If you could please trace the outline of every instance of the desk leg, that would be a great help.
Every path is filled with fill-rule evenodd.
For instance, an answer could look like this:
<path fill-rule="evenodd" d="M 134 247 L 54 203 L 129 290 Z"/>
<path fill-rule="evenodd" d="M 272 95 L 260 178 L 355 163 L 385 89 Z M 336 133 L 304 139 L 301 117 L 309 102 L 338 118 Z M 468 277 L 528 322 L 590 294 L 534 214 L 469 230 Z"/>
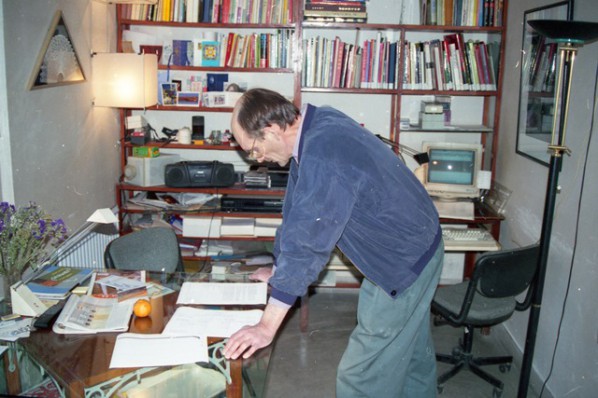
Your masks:
<path fill-rule="evenodd" d="M 231 383 L 227 384 L 226 391 L 226 398 L 242 398 L 243 392 L 242 365 L 243 367 L 242 359 L 238 359 L 236 360 L 231 360 L 229 363 L 230 369 Z"/>
<path fill-rule="evenodd" d="M 18 395 L 21 391 L 20 374 L 17 361 L 17 357 L 16 348 L 11 345 L 4 354 L 4 368 L 7 384 L 7 390 L 8 394 L 13 395 Z"/>

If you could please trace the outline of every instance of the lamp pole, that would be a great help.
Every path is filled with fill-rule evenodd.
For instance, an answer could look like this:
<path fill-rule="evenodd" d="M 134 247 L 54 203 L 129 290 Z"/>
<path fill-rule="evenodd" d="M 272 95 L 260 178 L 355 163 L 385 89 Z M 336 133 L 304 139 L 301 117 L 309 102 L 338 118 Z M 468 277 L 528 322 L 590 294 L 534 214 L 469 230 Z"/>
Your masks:
<path fill-rule="evenodd" d="M 538 327 L 548 259 L 556 198 L 558 191 L 558 178 L 562 167 L 563 155 L 572 153 L 565 145 L 572 73 L 578 48 L 585 44 L 598 38 L 598 23 L 571 21 L 547 20 L 534 20 L 527 23 L 541 34 L 559 43 L 559 55 L 560 59 L 556 87 L 554 109 L 559 111 L 553 122 L 551 143 L 548 147 L 550 158 L 548 178 L 540 240 L 540 250 L 536 278 L 533 286 L 528 326 L 518 389 L 518 398 L 523 398 L 527 397 Z"/>

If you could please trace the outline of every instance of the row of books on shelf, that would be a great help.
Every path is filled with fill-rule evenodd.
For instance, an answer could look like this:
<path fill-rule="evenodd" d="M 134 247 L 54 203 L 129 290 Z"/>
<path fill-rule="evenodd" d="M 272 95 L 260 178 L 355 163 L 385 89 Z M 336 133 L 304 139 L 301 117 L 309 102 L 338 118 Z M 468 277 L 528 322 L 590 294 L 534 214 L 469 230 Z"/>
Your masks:
<path fill-rule="evenodd" d="M 465 42 L 461 33 L 445 35 L 443 40 L 434 40 L 423 42 L 404 42 L 404 49 L 405 65 L 403 77 L 403 88 L 417 90 L 454 90 L 491 91 L 497 89 L 497 61 L 499 48 L 497 43 L 488 43 L 470 40 Z"/>
<path fill-rule="evenodd" d="M 125 19 L 161 22 L 212 23 L 238 23 L 285 24 L 292 23 L 292 4 L 294 0 L 265 0 L 261 1 L 255 0 L 157 0 L 157 4 L 129 4 L 121 5 L 121 17 Z"/>
<path fill-rule="evenodd" d="M 495 27 L 502 26 L 503 11 L 504 9 L 503 0 L 420 0 L 421 10 L 421 24 L 428 25 L 462 26 Z"/>
<path fill-rule="evenodd" d="M 221 67 L 258 68 L 290 68 L 292 61 L 292 46 L 294 31 L 283 29 L 275 33 L 254 33 L 245 35 L 231 32 L 220 34 L 213 39 L 199 38 L 191 40 L 172 40 L 172 56 L 163 57 L 170 65 L 181 66 Z"/>
<path fill-rule="evenodd" d="M 307 0 L 304 5 L 304 20 L 309 21 L 338 22 L 354 22 L 363 23 L 367 22 L 367 4 L 365 0 L 354 0 L 350 1 L 344 0 L 340 1 L 328 0 L 317 0 L 313 1 Z"/>
<path fill-rule="evenodd" d="M 558 45 L 554 42 L 546 43 L 544 36 L 538 36 L 536 45 L 532 46 L 528 70 L 529 70 L 528 91 L 533 92 L 553 92 L 555 84 Z"/>
<path fill-rule="evenodd" d="M 340 38 L 330 39 L 319 36 L 302 41 L 304 60 L 302 78 L 302 87 L 347 88 L 375 88 L 390 89 L 397 88 L 398 78 L 398 63 L 400 48 L 399 41 L 391 42 L 378 34 L 377 38 L 364 41 L 362 46 L 344 42 Z"/>

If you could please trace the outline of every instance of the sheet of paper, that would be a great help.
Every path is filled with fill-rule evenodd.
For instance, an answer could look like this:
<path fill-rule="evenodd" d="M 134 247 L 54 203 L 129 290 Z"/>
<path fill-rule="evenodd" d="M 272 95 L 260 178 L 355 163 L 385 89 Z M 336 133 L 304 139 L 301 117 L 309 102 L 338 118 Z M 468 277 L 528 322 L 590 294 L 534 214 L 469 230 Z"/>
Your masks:
<path fill-rule="evenodd" d="M 257 324 L 260 320 L 263 313 L 263 310 L 224 310 L 202 309 L 187 307 L 179 307 L 164 329 L 163 334 L 168 335 L 187 335 L 191 333 L 203 336 L 216 337 L 229 337 L 244 326 Z"/>
<path fill-rule="evenodd" d="M 24 318 L 15 320 L 0 322 L 0 340 L 9 341 L 15 341 L 20 338 L 24 338 L 29 337 L 31 325 L 34 318 Z"/>
<path fill-rule="evenodd" d="M 259 282 L 245 283 L 224 283 L 220 282 L 216 283 L 202 282 L 184 282 L 178 297 L 177 304 L 217 305 L 233 305 L 235 304 L 244 305 L 266 304 L 267 288 L 267 284 Z"/>
<path fill-rule="evenodd" d="M 150 366 L 168 366 L 199 362 L 208 362 L 208 357 L 207 338 L 197 335 L 191 336 L 187 333 L 186 335 L 143 334 L 127 333 L 123 333 L 117 337 L 110 364 L 110 368 L 149 367 Z"/>
<path fill-rule="evenodd" d="M 462 219 L 469 220 L 474 220 L 474 206 L 473 202 L 469 201 L 450 201 L 434 200 L 434 203 L 439 214 L 439 217 L 444 218 Z"/>

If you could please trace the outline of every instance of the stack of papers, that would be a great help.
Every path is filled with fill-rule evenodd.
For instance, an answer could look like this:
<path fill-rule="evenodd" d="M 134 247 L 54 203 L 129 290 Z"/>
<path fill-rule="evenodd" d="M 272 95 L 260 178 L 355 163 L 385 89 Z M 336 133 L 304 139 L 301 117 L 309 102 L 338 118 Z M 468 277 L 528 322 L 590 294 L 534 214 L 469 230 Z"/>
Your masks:
<path fill-rule="evenodd" d="M 237 283 L 228 283 L 214 282 L 210 283 L 204 282 L 184 282 L 181 289 L 178 297 L 177 304 L 212 305 L 257 305 L 266 304 L 267 288 L 267 284 L 263 282 Z"/>
<path fill-rule="evenodd" d="M 157 366 L 168 366 L 208 361 L 207 337 L 229 337 L 244 326 L 257 324 L 262 316 L 263 310 L 229 310 L 201 309 L 179 306 L 161 334 L 141 334 L 127 333 L 118 335 L 111 360 L 110 368 L 119 368 Z M 192 302 L 196 304 L 246 304 L 265 303 L 267 283 L 222 283 L 184 282 L 177 304 Z"/>

